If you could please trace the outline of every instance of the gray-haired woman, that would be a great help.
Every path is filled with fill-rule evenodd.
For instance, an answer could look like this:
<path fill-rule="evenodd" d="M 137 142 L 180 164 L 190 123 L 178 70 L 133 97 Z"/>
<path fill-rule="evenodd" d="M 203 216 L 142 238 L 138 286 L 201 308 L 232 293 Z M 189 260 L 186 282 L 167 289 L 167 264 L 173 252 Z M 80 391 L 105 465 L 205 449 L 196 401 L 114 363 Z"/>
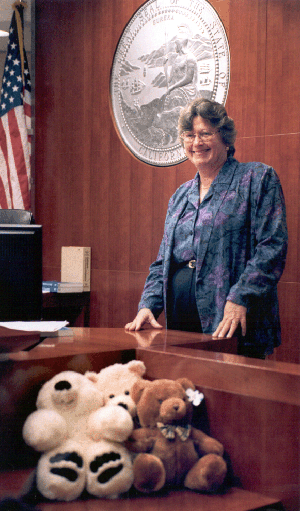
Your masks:
<path fill-rule="evenodd" d="M 233 120 L 229 118 L 224 106 L 207 99 L 196 99 L 182 111 L 179 119 L 178 130 L 186 155 L 197 169 L 195 178 L 180 186 L 169 202 L 163 238 L 157 259 L 151 266 L 144 288 L 135 319 L 124 327 L 128 330 L 140 330 L 146 322 L 155 328 L 162 328 L 156 319 L 164 309 L 168 328 L 209 333 L 219 337 L 238 336 L 238 353 L 247 356 L 263 358 L 281 343 L 277 290 L 277 285 L 284 268 L 287 249 L 287 232 L 284 197 L 279 179 L 273 168 L 260 162 L 240 163 L 234 158 L 236 132 Z"/>

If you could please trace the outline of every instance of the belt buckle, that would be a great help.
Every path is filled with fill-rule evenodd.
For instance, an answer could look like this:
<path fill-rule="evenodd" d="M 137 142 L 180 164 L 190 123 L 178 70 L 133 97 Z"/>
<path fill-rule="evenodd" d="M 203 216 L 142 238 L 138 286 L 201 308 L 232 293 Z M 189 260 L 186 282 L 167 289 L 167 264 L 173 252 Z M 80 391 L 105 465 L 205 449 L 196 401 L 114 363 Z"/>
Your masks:
<path fill-rule="evenodd" d="M 190 260 L 188 263 L 188 267 L 192 269 L 194 269 L 196 266 L 196 260 Z"/>

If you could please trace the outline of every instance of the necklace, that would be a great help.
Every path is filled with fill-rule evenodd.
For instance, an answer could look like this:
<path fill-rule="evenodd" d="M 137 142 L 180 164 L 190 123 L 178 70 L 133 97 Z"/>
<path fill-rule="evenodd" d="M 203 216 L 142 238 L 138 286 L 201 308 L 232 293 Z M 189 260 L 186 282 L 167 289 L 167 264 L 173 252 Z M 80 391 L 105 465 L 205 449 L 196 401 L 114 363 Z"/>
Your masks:
<path fill-rule="evenodd" d="M 209 185 L 205 186 L 200 182 L 200 188 L 199 192 L 200 198 L 200 204 L 206 195 L 211 185 L 211 182 Z"/>
<path fill-rule="evenodd" d="M 205 191 L 209 190 L 209 189 L 211 185 L 211 182 L 210 184 L 205 186 L 201 183 L 200 184 L 200 193 Z"/>

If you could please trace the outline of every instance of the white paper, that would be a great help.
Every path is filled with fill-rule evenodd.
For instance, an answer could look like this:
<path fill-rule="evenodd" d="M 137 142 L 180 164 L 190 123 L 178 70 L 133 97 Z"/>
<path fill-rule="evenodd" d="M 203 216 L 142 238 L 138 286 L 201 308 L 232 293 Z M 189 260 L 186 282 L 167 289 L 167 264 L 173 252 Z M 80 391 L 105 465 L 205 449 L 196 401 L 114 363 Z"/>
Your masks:
<path fill-rule="evenodd" d="M 41 332 L 55 332 L 68 325 L 68 321 L 18 321 L 14 322 L 0 322 L 0 326 L 10 329 L 23 331 L 27 331 L 32 332 L 30 331 Z"/>

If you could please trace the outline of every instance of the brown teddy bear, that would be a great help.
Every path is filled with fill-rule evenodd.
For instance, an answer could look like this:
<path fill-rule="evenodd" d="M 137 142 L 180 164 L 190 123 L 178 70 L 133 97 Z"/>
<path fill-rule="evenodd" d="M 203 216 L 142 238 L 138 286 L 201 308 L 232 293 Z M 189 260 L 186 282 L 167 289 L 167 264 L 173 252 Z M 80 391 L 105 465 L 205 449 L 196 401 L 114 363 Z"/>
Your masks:
<path fill-rule="evenodd" d="M 138 453 L 134 461 L 134 485 L 137 490 L 146 493 L 159 490 L 164 487 L 183 485 L 190 489 L 205 492 L 217 491 L 224 481 L 228 467 L 223 457 L 224 448 L 220 443 L 203 432 L 191 426 L 193 407 L 190 396 L 196 388 L 191 381 L 185 378 L 175 380 L 159 379 L 152 382 L 145 380 L 139 381 L 134 384 L 131 394 L 137 406 L 137 412 L 141 427 L 134 430 L 126 444 L 127 448 L 133 452 Z"/>

